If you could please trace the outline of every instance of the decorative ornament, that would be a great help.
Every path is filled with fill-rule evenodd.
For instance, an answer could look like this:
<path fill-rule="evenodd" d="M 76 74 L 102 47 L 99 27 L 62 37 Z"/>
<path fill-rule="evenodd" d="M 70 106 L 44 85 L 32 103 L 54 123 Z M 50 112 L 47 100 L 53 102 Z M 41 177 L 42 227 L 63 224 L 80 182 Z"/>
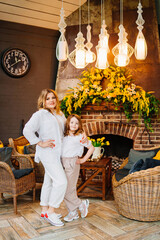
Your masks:
<path fill-rule="evenodd" d="M 74 40 L 76 41 L 75 50 L 72 51 L 69 55 L 69 60 L 73 66 L 74 66 L 79 69 L 85 68 L 88 64 L 86 61 L 86 52 L 84 43 L 85 39 L 83 36 L 82 32 L 81 31 L 81 0 L 79 0 L 79 33 L 77 34 L 77 38 Z"/>
<path fill-rule="evenodd" d="M 127 42 L 127 34 L 123 25 L 123 0 L 120 0 L 120 24 L 119 29 L 120 31 L 118 35 L 119 37 L 118 42 L 119 42 L 112 50 L 113 55 L 115 56 L 114 61 L 116 65 L 120 67 L 124 67 L 124 66 L 128 65 L 129 61 L 130 61 L 130 57 L 131 57 L 134 51 L 134 50 L 131 45 L 130 46 Z"/>
<path fill-rule="evenodd" d="M 80 69 L 86 67 L 88 63 L 86 63 L 86 52 L 84 43 L 85 39 L 83 36 L 82 32 L 80 32 L 77 34 L 77 38 L 75 39 L 76 43 L 75 47 L 77 48 L 69 54 L 69 60 L 74 67 L 75 65 L 75 67 Z"/>
<path fill-rule="evenodd" d="M 68 57 L 68 46 L 64 33 L 65 33 L 65 29 L 67 25 L 66 24 L 64 18 L 64 17 L 63 0 L 62 1 L 62 7 L 60 11 L 61 15 L 60 13 L 60 21 L 58 25 L 59 26 L 59 30 L 61 34 L 58 41 L 56 48 L 56 56 L 59 61 L 66 61 Z"/>
<path fill-rule="evenodd" d="M 137 9 L 138 8 L 137 14 L 138 12 L 138 17 L 136 21 L 137 26 L 138 25 L 137 29 L 139 30 L 136 41 L 135 46 L 135 56 L 137 60 L 145 60 L 145 59 L 147 56 L 147 44 L 144 36 L 142 32 L 143 26 L 143 25 L 145 22 L 142 16 L 142 5 L 140 1 L 139 2 Z"/>
<path fill-rule="evenodd" d="M 109 51 L 108 41 L 109 39 L 109 34 L 107 33 L 106 26 L 104 18 L 104 1 L 101 0 L 101 33 L 99 35 L 99 39 L 97 47 L 96 45 L 97 56 L 97 60 L 95 66 L 97 68 L 101 69 L 105 69 L 110 66 L 109 65 L 107 55 Z"/>
<path fill-rule="evenodd" d="M 123 67 L 127 65 L 128 65 L 128 64 L 130 60 L 131 55 L 133 54 L 134 50 L 127 42 L 128 40 L 127 41 L 127 36 L 128 34 L 126 32 L 124 27 L 122 26 L 124 25 L 120 25 L 119 28 L 120 31 L 118 35 L 119 37 L 118 42 L 119 42 L 112 50 L 113 55 L 115 56 L 114 61 L 117 66 Z"/>

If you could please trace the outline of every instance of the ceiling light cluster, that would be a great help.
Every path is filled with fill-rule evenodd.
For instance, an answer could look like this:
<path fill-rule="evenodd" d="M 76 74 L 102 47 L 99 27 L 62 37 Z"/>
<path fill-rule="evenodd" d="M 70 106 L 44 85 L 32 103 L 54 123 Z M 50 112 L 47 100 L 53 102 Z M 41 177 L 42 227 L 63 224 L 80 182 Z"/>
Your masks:
<path fill-rule="evenodd" d="M 109 48 L 108 44 L 109 40 L 109 35 L 106 28 L 104 12 L 104 0 L 101 0 L 101 27 L 98 44 L 96 47 L 97 57 L 97 61 L 96 56 L 90 49 L 94 46 L 91 42 L 91 37 L 90 14 L 90 0 L 88 0 L 88 15 L 87 38 L 87 42 L 88 43 L 84 44 L 85 40 L 81 31 L 81 0 L 79 0 L 79 31 L 77 35 L 75 49 L 68 55 L 68 45 L 64 34 L 65 32 L 66 24 L 64 20 L 63 0 L 62 1 L 62 5 L 60 17 L 61 17 L 59 25 L 60 37 L 57 44 L 56 51 L 56 56 L 59 61 L 66 61 L 68 58 L 72 65 L 79 69 L 85 68 L 89 63 L 92 63 L 96 60 L 96 62 L 95 67 L 101 69 L 106 69 L 109 65 L 107 56 L 109 52 Z M 138 9 L 137 14 L 138 12 L 138 17 L 136 23 L 138 25 L 137 29 L 139 30 L 136 40 L 135 49 L 130 45 L 128 43 L 127 34 L 123 25 L 123 0 L 120 0 L 120 19 L 119 32 L 118 37 L 119 35 L 118 43 L 112 50 L 114 57 L 114 63 L 118 66 L 123 67 L 129 64 L 130 58 L 134 52 L 136 59 L 140 60 L 144 60 L 147 55 L 147 46 L 146 41 L 142 32 L 143 26 L 145 22 L 142 16 L 142 4 L 139 0 Z"/>

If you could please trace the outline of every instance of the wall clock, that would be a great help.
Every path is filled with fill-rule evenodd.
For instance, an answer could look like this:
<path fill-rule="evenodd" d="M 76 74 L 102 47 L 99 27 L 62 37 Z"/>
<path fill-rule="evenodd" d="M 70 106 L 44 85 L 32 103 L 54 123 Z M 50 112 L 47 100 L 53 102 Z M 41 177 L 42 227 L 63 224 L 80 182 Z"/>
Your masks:
<path fill-rule="evenodd" d="M 5 72 L 10 76 L 13 77 L 18 78 L 22 77 L 27 74 L 30 68 L 30 60 L 27 54 L 23 50 L 16 48 L 10 48 L 5 51 L 2 56 L 2 67 Z"/>

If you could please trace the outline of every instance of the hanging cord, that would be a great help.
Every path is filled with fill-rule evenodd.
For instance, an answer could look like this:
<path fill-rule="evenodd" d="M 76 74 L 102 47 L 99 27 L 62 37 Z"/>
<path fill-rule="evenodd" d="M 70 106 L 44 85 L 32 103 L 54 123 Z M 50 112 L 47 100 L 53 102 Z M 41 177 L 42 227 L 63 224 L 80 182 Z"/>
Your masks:
<path fill-rule="evenodd" d="M 63 8 L 63 0 L 62 1 L 62 10 Z"/>
<path fill-rule="evenodd" d="M 123 24 L 123 0 L 120 0 L 120 24 L 124 25 Z"/>
<path fill-rule="evenodd" d="M 90 6 L 90 0 L 88 0 L 88 26 L 90 23 L 90 10 L 89 12 Z"/>
<path fill-rule="evenodd" d="M 103 20 L 105 20 L 105 11 L 104 0 L 103 1 Z"/>
<path fill-rule="evenodd" d="M 79 0 L 79 32 L 81 32 L 81 0 Z"/>
<path fill-rule="evenodd" d="M 103 6 L 103 0 L 101 0 L 101 27 L 102 25 L 102 21 L 103 19 L 102 20 L 103 9 L 102 4 Z"/>

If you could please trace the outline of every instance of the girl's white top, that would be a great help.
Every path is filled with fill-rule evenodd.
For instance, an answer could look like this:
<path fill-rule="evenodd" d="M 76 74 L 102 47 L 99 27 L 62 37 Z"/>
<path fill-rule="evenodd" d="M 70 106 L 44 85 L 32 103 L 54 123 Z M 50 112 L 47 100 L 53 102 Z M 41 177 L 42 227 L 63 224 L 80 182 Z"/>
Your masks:
<path fill-rule="evenodd" d="M 91 145 L 91 141 L 87 141 L 89 142 L 87 143 L 82 144 L 80 141 L 82 140 L 82 134 L 78 134 L 80 135 L 70 136 L 69 135 L 64 137 L 63 139 L 62 150 L 62 157 L 77 157 L 75 156 L 81 157 L 83 153 L 84 149 L 84 147 L 89 147 Z"/>
<path fill-rule="evenodd" d="M 53 148 L 43 148 L 37 145 L 36 148 L 35 158 L 35 162 L 40 162 L 41 158 L 45 158 L 45 161 L 51 163 L 56 158 L 60 159 L 62 143 L 64 129 L 64 125 L 66 121 L 64 114 L 60 115 L 54 113 L 54 115 L 47 110 L 45 109 L 40 109 L 40 110 L 34 113 L 30 119 L 26 124 L 24 128 L 23 133 L 26 138 L 30 143 L 31 145 L 36 144 L 40 141 L 50 140 L 56 140 L 54 141 L 55 147 Z M 36 132 L 38 133 L 38 137 L 36 136 Z"/>

